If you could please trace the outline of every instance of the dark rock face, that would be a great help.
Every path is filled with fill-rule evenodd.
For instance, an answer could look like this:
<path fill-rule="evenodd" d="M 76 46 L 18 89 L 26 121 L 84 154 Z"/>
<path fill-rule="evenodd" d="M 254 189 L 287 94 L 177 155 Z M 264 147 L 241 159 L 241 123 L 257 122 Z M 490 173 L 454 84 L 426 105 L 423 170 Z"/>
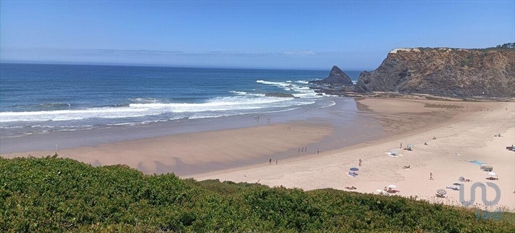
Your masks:
<path fill-rule="evenodd" d="M 439 96 L 462 97 L 482 96 L 489 97 L 515 97 L 515 49 L 482 49 L 474 50 L 439 48 L 431 49 L 427 48 L 417 49 L 400 49 L 391 51 L 387 57 L 377 69 L 371 72 L 365 71 L 361 73 L 355 88 L 359 92 L 365 92 L 380 91 L 389 92 L 430 94 Z"/>
<path fill-rule="evenodd" d="M 350 77 L 344 72 L 339 68 L 337 66 L 333 66 L 328 77 L 322 80 L 310 81 L 310 83 L 322 85 L 323 84 L 335 85 L 340 86 L 350 86 L 354 85 Z"/>

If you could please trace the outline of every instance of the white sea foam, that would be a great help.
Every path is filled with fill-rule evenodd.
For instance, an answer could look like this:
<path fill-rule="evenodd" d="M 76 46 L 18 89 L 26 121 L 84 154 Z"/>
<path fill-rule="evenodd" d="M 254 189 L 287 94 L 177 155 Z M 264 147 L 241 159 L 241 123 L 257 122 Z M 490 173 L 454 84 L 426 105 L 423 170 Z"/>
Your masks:
<path fill-rule="evenodd" d="M 155 116 L 162 120 L 161 115 L 165 116 L 166 120 L 178 118 L 190 118 L 200 117 L 204 118 L 243 114 L 256 111 L 275 111 L 297 106 L 313 104 L 316 98 L 323 97 L 316 93 L 306 85 L 308 81 L 287 81 L 283 82 L 275 81 L 257 80 L 256 82 L 263 85 L 271 85 L 282 89 L 289 93 L 293 94 L 296 98 L 274 97 L 268 97 L 263 93 L 236 90 L 230 91 L 234 96 L 230 96 L 213 98 L 201 103 L 187 103 L 167 102 L 152 98 L 133 98 L 127 99 L 132 103 L 125 105 L 99 107 L 84 109 L 69 109 L 38 111 L 12 112 L 0 112 L 0 123 L 17 122 L 53 122 L 90 119 L 108 119 L 129 118 Z M 39 128 L 53 127 L 54 123 L 40 123 L 33 126 Z M 126 124 L 118 122 L 109 122 L 115 124 Z"/>
<path fill-rule="evenodd" d="M 231 93 L 239 95 L 245 95 L 248 93 L 244 91 L 230 91 Z"/>
<path fill-rule="evenodd" d="M 305 81 L 296 81 L 295 83 L 287 82 L 289 81 L 283 82 L 277 82 L 261 80 L 257 80 L 256 82 L 261 84 L 274 86 L 279 87 L 286 91 L 291 92 L 294 96 L 302 98 L 320 98 L 321 96 L 316 93 L 306 85 L 309 82 Z"/>
<path fill-rule="evenodd" d="M 130 98 L 128 99 L 132 102 L 141 103 L 155 103 L 159 102 L 159 100 L 154 98 Z"/>
<path fill-rule="evenodd" d="M 291 85 L 290 83 L 284 82 L 277 82 L 261 80 L 258 80 L 255 82 L 267 85 L 271 85 L 281 87 L 286 87 Z"/>
<path fill-rule="evenodd" d="M 78 110 L 65 110 L 45 111 L 23 112 L 0 112 L 0 122 L 34 122 L 57 121 L 79 120 L 95 118 L 113 119 L 120 118 L 129 118 L 149 116 L 156 116 L 161 114 L 174 113 L 218 112 L 215 115 L 224 115 L 223 111 L 228 111 L 235 112 L 248 110 L 272 108 L 309 104 L 313 101 L 287 98 L 256 96 L 246 96 L 219 97 L 211 99 L 203 103 L 135 103 L 122 107 L 111 107 L 93 108 Z"/>

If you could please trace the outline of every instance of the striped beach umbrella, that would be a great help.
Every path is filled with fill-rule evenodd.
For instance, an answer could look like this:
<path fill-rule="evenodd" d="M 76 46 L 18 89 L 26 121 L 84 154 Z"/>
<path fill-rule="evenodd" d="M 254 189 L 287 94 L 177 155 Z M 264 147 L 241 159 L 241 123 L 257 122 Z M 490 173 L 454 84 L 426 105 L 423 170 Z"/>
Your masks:
<path fill-rule="evenodd" d="M 446 194 L 446 190 L 442 189 L 438 189 L 437 192 L 437 194 L 442 195 L 442 196 Z"/>

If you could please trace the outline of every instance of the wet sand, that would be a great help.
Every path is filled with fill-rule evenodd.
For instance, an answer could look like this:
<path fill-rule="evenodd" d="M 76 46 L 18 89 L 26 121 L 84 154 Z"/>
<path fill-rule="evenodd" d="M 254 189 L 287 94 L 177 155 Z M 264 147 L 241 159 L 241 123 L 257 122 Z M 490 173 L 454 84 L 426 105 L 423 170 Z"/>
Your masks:
<path fill-rule="evenodd" d="M 434 101 L 417 99 L 387 99 L 371 98 L 354 100 L 343 98 L 334 98 L 336 105 L 332 107 L 262 115 L 260 121 L 256 121 L 254 116 L 240 116 L 200 121 L 191 121 L 134 128 L 120 128 L 89 132 L 76 132 L 72 134 L 46 135 L 18 140 L 5 141 L 15 153 L 2 152 L 4 157 L 27 156 L 42 156 L 55 153 L 52 145 L 59 143 L 58 154 L 62 157 L 72 158 L 95 165 L 126 164 L 147 174 L 173 172 L 182 177 L 192 177 L 199 180 L 212 179 L 228 180 L 238 182 L 257 182 L 272 186 L 298 187 L 307 190 L 323 188 L 332 188 L 346 190 L 345 186 L 356 186 L 358 192 L 370 193 L 394 183 L 400 191 L 396 195 L 411 196 L 448 204 L 458 204 L 458 192 L 447 189 L 447 198 L 435 198 L 436 190 L 457 183 L 459 175 L 480 182 L 486 181 L 486 173 L 481 171 L 478 166 L 465 160 L 478 160 L 492 165 L 500 178 L 494 182 L 500 186 L 502 193 L 500 205 L 515 209 L 515 153 L 507 151 L 504 147 L 515 143 L 515 103 Z M 349 167 L 359 167 L 359 175 L 355 177 L 347 176 Z M 400 144 L 414 144 L 413 152 L 400 149 Z M 390 156 L 385 153 L 398 150 L 399 156 Z M 363 159 L 363 166 L 358 166 L 358 159 Z M 434 180 L 429 180 L 429 173 L 433 173 Z M 504 137 L 492 137 L 499 132 Z M 40 149 L 39 144 L 44 144 L 47 149 Z M 305 152 L 298 148 L 308 148 Z M 408 164 L 411 169 L 403 169 Z"/>
<path fill-rule="evenodd" d="M 275 163 L 288 158 L 305 156 L 317 152 L 341 147 L 377 138 L 382 135 L 382 128 L 375 120 L 368 116 L 358 117 L 359 112 L 353 99 L 341 98 L 334 98 L 335 106 L 317 109 L 302 109 L 289 112 L 262 114 L 257 121 L 255 116 L 238 116 L 215 119 L 191 120 L 130 128 L 118 128 L 81 132 L 69 132 L 35 136 L 16 139 L 2 140 L 4 157 L 29 156 L 37 157 L 51 155 L 57 152 L 59 156 L 74 159 L 97 166 L 102 165 L 125 164 L 138 169 L 147 174 L 174 173 L 181 176 L 251 165 L 268 164 L 270 159 Z"/>

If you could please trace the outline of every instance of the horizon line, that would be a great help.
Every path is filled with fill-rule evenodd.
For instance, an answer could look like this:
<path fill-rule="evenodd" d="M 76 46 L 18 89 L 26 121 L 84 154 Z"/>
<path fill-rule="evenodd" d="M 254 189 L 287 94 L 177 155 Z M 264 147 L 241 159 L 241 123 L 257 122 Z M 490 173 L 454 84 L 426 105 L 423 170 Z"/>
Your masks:
<path fill-rule="evenodd" d="M 295 70 L 318 71 L 330 71 L 332 66 L 338 66 L 336 65 L 330 65 L 327 69 L 321 68 L 314 68 L 308 69 L 304 68 L 282 67 L 283 68 L 275 67 L 258 67 L 236 66 L 196 66 L 165 64 L 156 64 L 134 63 L 113 63 L 91 62 L 81 62 L 45 61 L 36 61 L 14 60 L 0 60 L 0 64 L 21 64 L 44 65 L 69 65 L 104 66 L 114 66 L 137 67 L 151 67 L 174 68 L 182 68 L 215 69 L 243 69 L 266 70 Z M 343 69 L 338 67 L 344 71 L 357 71 L 361 72 L 366 71 L 373 70 L 375 69 L 359 69 L 355 68 L 351 69 Z"/>

